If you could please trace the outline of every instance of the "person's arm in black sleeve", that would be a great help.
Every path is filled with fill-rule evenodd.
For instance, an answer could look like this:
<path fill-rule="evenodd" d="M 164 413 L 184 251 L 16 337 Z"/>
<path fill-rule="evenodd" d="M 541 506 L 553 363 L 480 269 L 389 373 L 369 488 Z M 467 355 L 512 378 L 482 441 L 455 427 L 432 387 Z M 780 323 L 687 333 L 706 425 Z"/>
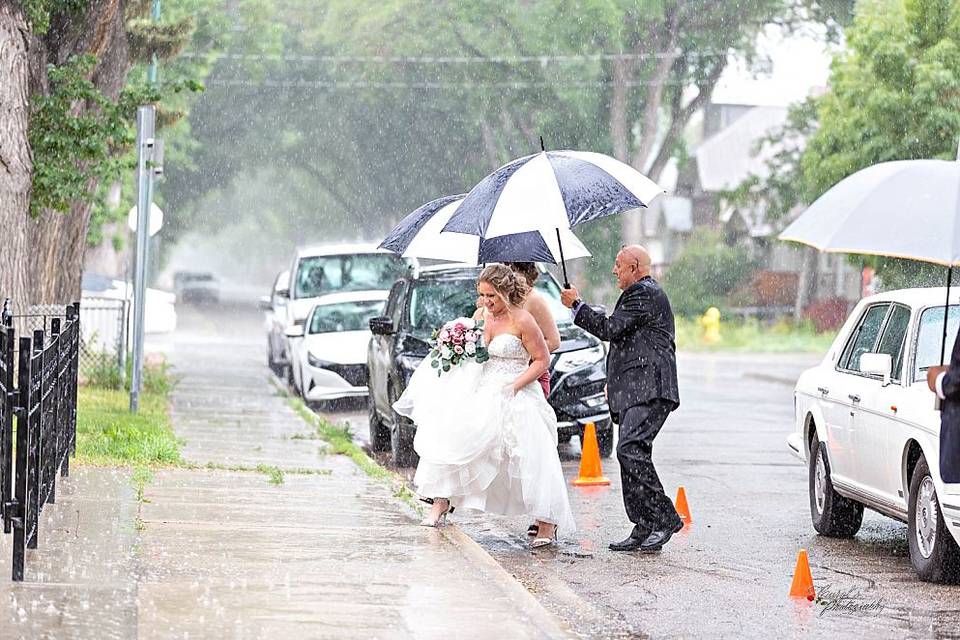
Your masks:
<path fill-rule="evenodd" d="M 586 304 L 580 304 L 574 318 L 574 323 L 605 342 L 616 339 L 642 322 L 645 313 L 644 304 L 646 299 L 641 292 L 635 292 L 625 298 L 611 316 L 608 317 L 594 310 Z"/>

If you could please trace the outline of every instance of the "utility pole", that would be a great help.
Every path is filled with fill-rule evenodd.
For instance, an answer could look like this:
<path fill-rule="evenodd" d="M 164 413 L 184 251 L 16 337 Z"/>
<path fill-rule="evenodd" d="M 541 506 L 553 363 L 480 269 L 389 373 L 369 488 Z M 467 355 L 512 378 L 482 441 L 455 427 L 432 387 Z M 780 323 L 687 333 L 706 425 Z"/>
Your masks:
<path fill-rule="evenodd" d="M 154 159 L 162 161 L 162 151 L 158 152 L 155 136 L 155 105 L 138 107 L 137 118 L 137 146 L 138 154 L 137 183 L 138 187 L 136 243 L 134 277 L 134 313 L 132 374 L 130 396 L 130 413 L 137 413 L 139 408 L 139 397 L 142 385 L 142 376 L 144 349 L 145 296 L 148 259 L 150 216 L 153 198 Z M 157 84 L 157 57 L 154 53 L 148 69 L 148 82 L 152 85 Z M 153 0 L 151 11 L 152 20 L 157 23 L 160 18 L 160 0 Z"/>

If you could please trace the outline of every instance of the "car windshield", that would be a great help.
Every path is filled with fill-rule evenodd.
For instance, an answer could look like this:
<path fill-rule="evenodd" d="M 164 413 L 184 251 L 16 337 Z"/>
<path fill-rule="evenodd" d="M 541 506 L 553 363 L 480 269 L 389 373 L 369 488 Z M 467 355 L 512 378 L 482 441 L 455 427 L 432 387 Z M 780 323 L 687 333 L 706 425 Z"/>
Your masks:
<path fill-rule="evenodd" d="M 335 332 L 369 330 L 369 319 L 382 314 L 385 302 L 381 300 L 361 300 L 357 301 L 320 305 L 315 308 L 309 327 L 309 334 L 315 334 Z"/>
<path fill-rule="evenodd" d="M 472 279 L 429 282 L 421 282 L 415 285 L 411 294 L 409 309 L 409 326 L 416 332 L 428 333 L 444 323 L 457 317 L 471 317 L 476 309 L 476 282 Z M 560 301 L 560 289 L 551 278 L 539 278 L 534 288 L 543 295 L 558 325 L 570 324 L 572 320 L 571 313 Z"/>
<path fill-rule="evenodd" d="M 379 290 L 388 290 L 396 279 L 405 269 L 405 263 L 402 258 L 391 254 L 361 254 L 352 255 L 315 256 L 301 259 L 298 266 L 295 284 L 295 298 L 303 298 L 314 297 L 322 294 L 336 291 Z"/>
<path fill-rule="evenodd" d="M 926 376 L 926 371 L 929 367 L 941 364 L 941 348 L 943 336 L 944 306 L 929 308 L 923 311 L 919 323 L 913 381 L 924 380 Z M 960 321 L 960 305 L 950 305 L 949 310 L 945 356 L 948 364 Z"/>

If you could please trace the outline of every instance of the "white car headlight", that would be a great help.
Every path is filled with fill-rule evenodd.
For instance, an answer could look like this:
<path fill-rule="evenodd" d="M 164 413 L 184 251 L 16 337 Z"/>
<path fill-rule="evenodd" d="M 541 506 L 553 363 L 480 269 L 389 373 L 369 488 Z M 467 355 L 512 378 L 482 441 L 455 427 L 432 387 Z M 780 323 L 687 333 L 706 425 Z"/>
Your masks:
<path fill-rule="evenodd" d="M 555 370 L 564 373 L 571 371 L 586 365 L 594 364 L 603 360 L 605 356 L 604 350 L 602 345 L 597 345 L 587 349 L 561 353 L 554 367 Z"/>

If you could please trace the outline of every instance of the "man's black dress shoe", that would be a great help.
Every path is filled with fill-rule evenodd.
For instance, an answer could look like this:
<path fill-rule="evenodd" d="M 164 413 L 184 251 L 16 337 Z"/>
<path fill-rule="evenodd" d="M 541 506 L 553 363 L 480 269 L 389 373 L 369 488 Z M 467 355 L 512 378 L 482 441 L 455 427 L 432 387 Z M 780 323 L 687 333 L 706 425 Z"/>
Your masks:
<path fill-rule="evenodd" d="M 609 544 L 609 548 L 614 551 L 631 551 L 639 549 L 641 545 L 649 535 L 648 530 L 642 529 L 634 528 L 629 537 L 622 541 Z"/>
<path fill-rule="evenodd" d="M 679 521 L 673 528 L 669 529 L 653 531 L 639 546 L 639 549 L 644 552 L 658 551 L 662 549 L 663 545 L 667 543 L 673 534 L 681 530 L 683 526 L 683 522 Z"/>

